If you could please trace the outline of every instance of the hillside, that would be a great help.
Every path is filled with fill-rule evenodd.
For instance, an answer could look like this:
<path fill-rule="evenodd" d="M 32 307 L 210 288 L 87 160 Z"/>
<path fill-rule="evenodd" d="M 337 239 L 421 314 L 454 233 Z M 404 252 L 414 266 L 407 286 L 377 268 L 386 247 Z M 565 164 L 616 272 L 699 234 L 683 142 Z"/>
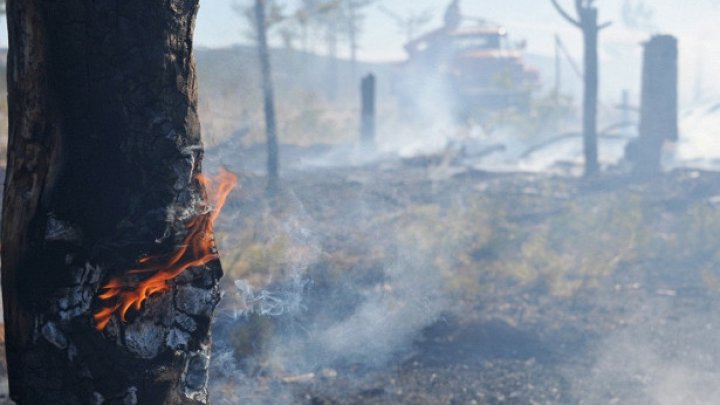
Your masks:
<path fill-rule="evenodd" d="M 357 126 L 357 108 L 359 83 L 352 80 L 351 62 L 337 59 L 335 68 L 330 58 L 290 50 L 274 49 L 271 54 L 281 137 L 283 142 L 304 144 L 317 143 L 334 143 L 347 136 L 354 137 Z M 262 102 L 259 83 L 259 71 L 255 47 L 236 46 L 231 48 L 211 49 L 197 49 L 196 54 L 200 80 L 201 115 L 205 137 L 210 145 L 234 133 L 247 133 L 249 140 L 262 141 Z M 386 100 L 390 98 L 393 73 L 394 68 L 392 64 L 357 63 L 358 82 L 360 76 L 371 72 L 378 76 L 379 97 Z M 333 68 L 338 74 L 333 80 Z"/>

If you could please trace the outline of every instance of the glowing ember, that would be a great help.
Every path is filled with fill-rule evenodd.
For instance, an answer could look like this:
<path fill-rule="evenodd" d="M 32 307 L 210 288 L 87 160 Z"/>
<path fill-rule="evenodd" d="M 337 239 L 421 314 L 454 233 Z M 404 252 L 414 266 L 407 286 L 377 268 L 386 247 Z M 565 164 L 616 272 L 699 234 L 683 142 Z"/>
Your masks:
<path fill-rule="evenodd" d="M 214 245 L 213 225 L 226 201 L 229 194 L 235 187 L 237 183 L 237 175 L 223 169 L 216 179 L 210 179 L 200 174 L 197 179 L 203 187 L 210 190 L 212 195 L 209 200 L 215 206 L 212 210 L 196 217 L 189 221 L 186 226 L 188 233 L 180 246 L 171 256 L 144 257 L 137 261 L 141 268 L 131 270 L 129 274 L 154 273 L 151 277 L 139 282 L 131 283 L 121 278 L 114 278 L 102 288 L 103 292 L 98 296 L 101 300 L 114 303 L 98 312 L 94 315 L 97 330 L 104 330 L 114 313 L 119 312 L 121 320 L 125 321 L 128 311 L 132 308 L 140 310 L 144 301 L 153 294 L 162 293 L 169 291 L 169 287 L 167 282 L 176 278 L 189 268 L 202 266 L 218 258 Z"/>

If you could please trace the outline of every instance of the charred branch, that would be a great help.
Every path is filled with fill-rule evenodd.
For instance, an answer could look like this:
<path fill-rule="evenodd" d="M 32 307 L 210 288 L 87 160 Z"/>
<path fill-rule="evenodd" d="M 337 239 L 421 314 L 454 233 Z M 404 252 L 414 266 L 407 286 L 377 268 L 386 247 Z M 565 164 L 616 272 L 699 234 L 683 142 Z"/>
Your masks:
<path fill-rule="evenodd" d="M 551 0 L 552 5 L 553 5 L 556 10 L 567 22 L 580 28 L 581 27 L 581 23 L 577 20 L 572 17 L 571 16 L 568 12 L 563 9 L 556 0 Z"/>

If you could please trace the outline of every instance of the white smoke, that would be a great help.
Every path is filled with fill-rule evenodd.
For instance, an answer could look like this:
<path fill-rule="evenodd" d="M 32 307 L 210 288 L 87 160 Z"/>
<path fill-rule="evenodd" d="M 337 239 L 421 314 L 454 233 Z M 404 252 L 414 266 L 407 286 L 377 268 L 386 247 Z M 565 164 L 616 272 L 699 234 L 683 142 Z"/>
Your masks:
<path fill-rule="evenodd" d="M 665 405 L 716 404 L 720 391 L 720 387 L 716 382 L 720 377 L 720 341 L 716 338 L 720 327 L 720 318 L 715 303 L 709 311 L 688 311 L 685 315 L 682 301 L 673 298 L 664 301 L 652 300 L 627 314 L 631 324 L 603 338 L 593 351 L 595 361 L 588 367 L 568 367 L 567 377 L 573 385 L 574 394 L 583 404 L 638 403 Z"/>
<path fill-rule="evenodd" d="M 422 329 L 436 321 L 446 306 L 441 275 L 429 267 L 409 262 L 404 262 L 387 267 L 385 283 L 363 294 L 362 301 L 351 315 L 329 324 L 322 323 L 305 325 L 307 332 L 302 338 L 280 336 L 273 342 L 271 354 L 275 364 L 281 364 L 296 372 L 311 371 L 340 364 L 361 364 L 367 366 L 382 366 L 394 356 L 406 353 L 412 348 L 412 343 Z M 333 308 L 334 302 L 328 302 L 321 312 Z"/>

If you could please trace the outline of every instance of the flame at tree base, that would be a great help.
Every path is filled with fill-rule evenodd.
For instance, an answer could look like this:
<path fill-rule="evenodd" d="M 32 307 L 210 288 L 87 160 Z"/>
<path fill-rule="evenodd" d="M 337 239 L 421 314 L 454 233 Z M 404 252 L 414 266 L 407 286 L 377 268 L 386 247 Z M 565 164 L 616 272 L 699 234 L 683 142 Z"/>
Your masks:
<path fill-rule="evenodd" d="M 95 313 L 94 317 L 97 330 L 104 330 L 115 313 L 119 313 L 120 319 L 125 322 L 128 311 L 133 308 L 140 310 L 145 300 L 155 294 L 164 293 L 170 290 L 168 282 L 175 279 L 190 268 L 203 266 L 218 258 L 214 242 L 213 225 L 226 201 L 229 194 L 237 185 L 237 176 L 227 170 L 222 169 L 218 177 L 212 180 L 202 175 L 198 175 L 197 179 L 204 188 L 211 190 L 212 196 L 209 201 L 215 206 L 212 210 L 194 218 L 187 223 L 186 228 L 188 232 L 182 243 L 170 257 L 164 256 L 144 257 L 138 261 L 140 268 L 128 271 L 132 275 L 154 273 L 150 277 L 139 282 L 131 283 L 121 277 L 113 279 L 101 288 L 103 292 L 97 298 L 112 304 Z"/>

